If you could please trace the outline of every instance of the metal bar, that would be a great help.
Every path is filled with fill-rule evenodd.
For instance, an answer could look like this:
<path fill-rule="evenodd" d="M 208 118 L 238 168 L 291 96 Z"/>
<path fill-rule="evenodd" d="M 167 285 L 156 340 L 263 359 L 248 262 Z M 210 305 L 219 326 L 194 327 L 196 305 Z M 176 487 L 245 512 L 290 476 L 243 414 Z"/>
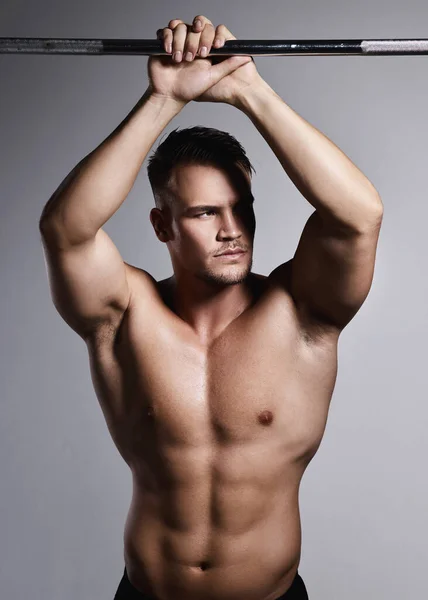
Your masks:
<path fill-rule="evenodd" d="M 342 40 L 338 39 L 328 40 L 228 40 L 221 49 L 212 48 L 209 55 L 240 55 L 265 56 L 310 55 L 314 56 L 325 55 L 401 55 L 428 54 L 428 39 L 358 40 L 354 39 Z M 149 39 L 80 39 L 58 38 L 0 38 L 0 53 L 6 54 L 17 53 L 22 54 L 113 55 L 165 55 L 162 41 Z"/>

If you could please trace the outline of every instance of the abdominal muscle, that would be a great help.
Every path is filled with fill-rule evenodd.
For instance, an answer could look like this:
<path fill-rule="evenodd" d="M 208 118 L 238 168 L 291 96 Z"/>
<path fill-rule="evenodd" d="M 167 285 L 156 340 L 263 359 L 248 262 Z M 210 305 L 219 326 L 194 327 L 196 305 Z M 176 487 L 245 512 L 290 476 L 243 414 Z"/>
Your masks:
<path fill-rule="evenodd" d="M 271 470 L 269 479 L 254 476 L 254 481 L 239 482 L 238 472 L 227 481 L 230 466 L 223 469 L 228 460 L 228 452 L 224 451 L 217 467 L 206 469 L 204 475 L 190 471 L 186 481 L 160 492 L 151 490 L 141 481 L 137 472 L 133 470 L 133 496 L 125 527 L 124 538 L 125 560 L 128 576 L 133 586 L 144 593 L 163 600 L 198 600 L 202 598 L 216 600 L 274 600 L 289 588 L 295 576 L 300 559 L 301 531 L 298 501 L 298 489 L 303 469 L 290 464 L 287 473 L 278 474 L 276 468 Z M 241 448 L 238 461 L 231 451 L 231 463 L 239 463 L 245 455 Z M 246 461 L 252 461 L 250 449 Z"/>

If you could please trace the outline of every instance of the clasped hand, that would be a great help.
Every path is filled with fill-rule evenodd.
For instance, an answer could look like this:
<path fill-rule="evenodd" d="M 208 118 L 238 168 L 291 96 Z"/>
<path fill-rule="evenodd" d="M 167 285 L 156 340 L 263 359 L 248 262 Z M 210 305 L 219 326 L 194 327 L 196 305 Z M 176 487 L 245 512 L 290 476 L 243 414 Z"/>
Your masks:
<path fill-rule="evenodd" d="M 170 20 L 168 27 L 157 30 L 157 38 L 163 40 L 164 49 L 170 56 L 150 56 L 148 63 L 148 69 L 151 93 L 156 96 L 171 98 L 184 104 L 192 100 L 200 102 L 220 102 L 235 104 L 246 88 L 259 84 L 262 80 L 251 56 L 237 55 L 229 57 L 221 56 L 207 57 L 212 47 L 219 48 L 223 46 L 225 41 L 237 39 L 224 25 L 219 25 L 216 29 L 208 18 L 198 14 L 190 25 L 178 19 Z"/>

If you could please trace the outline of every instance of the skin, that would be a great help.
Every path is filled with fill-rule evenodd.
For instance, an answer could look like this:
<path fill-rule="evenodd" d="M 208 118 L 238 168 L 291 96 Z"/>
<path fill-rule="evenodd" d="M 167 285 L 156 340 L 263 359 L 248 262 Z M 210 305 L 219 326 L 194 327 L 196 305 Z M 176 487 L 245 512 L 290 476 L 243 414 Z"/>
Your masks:
<path fill-rule="evenodd" d="M 176 202 L 167 218 L 159 209 L 152 209 L 151 220 L 158 239 L 167 245 L 175 275 L 157 282 L 147 272 L 127 265 L 133 298 L 124 316 L 111 327 L 100 326 L 95 335 L 87 340 L 94 386 L 114 442 L 133 473 L 133 495 L 124 533 L 125 563 L 132 586 L 155 597 L 195 600 L 199 598 L 273 600 L 290 588 L 300 561 L 301 531 L 298 496 L 301 477 L 321 442 L 336 375 L 337 333 L 328 332 L 316 341 L 285 287 L 272 278 L 251 272 L 255 223 L 252 204 L 248 199 L 251 188 L 249 176 L 232 177 L 215 167 L 195 165 L 178 168 L 175 179 Z M 226 249 L 239 246 L 248 250 L 240 259 L 226 260 L 213 256 Z M 186 216 L 184 212 L 202 202 L 218 208 L 199 216 Z"/>

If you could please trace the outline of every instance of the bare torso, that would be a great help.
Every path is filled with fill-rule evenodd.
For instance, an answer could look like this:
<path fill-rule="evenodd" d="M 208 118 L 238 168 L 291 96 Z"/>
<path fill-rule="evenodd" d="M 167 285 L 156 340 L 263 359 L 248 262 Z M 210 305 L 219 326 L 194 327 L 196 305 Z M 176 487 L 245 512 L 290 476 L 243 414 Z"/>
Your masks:
<path fill-rule="evenodd" d="M 301 535 L 298 495 L 302 475 L 321 443 L 337 372 L 337 333 L 328 333 L 317 339 L 310 337 L 285 286 L 273 285 L 269 278 L 254 275 L 254 300 L 209 344 L 202 344 L 191 327 L 175 314 L 168 303 L 164 284 L 142 274 L 134 277 L 132 302 L 117 327 L 101 330 L 87 343 L 94 386 L 112 438 L 133 475 L 133 495 L 124 533 L 125 562 L 130 581 L 137 589 L 162 600 L 241 600 L 273 600 L 289 588 L 299 566 Z"/>

